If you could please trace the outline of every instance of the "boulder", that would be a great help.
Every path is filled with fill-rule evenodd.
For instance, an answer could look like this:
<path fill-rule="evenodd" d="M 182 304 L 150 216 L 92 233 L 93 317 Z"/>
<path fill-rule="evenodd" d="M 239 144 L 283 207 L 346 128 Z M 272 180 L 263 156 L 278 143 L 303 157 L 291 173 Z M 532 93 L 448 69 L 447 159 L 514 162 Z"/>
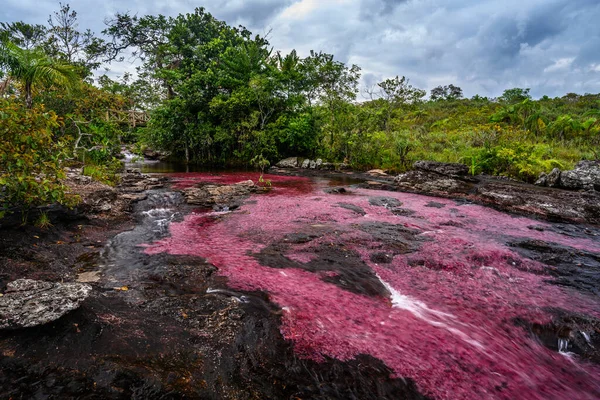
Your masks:
<path fill-rule="evenodd" d="M 538 186 L 547 186 L 547 174 L 544 172 L 542 172 L 537 179 L 534 184 Z"/>
<path fill-rule="evenodd" d="M 315 161 L 315 165 L 316 169 L 321 169 L 321 168 L 323 164 L 323 160 L 322 159 L 318 159 Z"/>
<path fill-rule="evenodd" d="M 306 159 L 302 162 L 301 167 L 301 168 L 305 169 L 309 168 L 309 167 L 311 160 L 307 159 Z"/>
<path fill-rule="evenodd" d="M 239 207 L 241 199 L 246 196 L 259 190 L 252 180 L 235 183 L 237 184 L 219 186 L 217 185 L 207 185 L 200 187 L 196 187 L 188 188 L 183 191 L 185 197 L 188 204 L 198 205 L 208 207 L 212 207 L 216 206 L 219 209 L 231 209 Z"/>
<path fill-rule="evenodd" d="M 290 157 L 280 161 L 276 164 L 276 167 L 283 168 L 297 168 L 299 165 L 298 157 Z"/>
<path fill-rule="evenodd" d="M 0 297 L 0 329 L 14 329 L 32 327 L 48 323 L 61 317 L 70 311 L 77 309 L 89 295 L 92 289 L 90 285 L 79 283 L 57 283 L 27 279 L 19 279 L 8 283 L 6 292 Z"/>
<path fill-rule="evenodd" d="M 309 167 L 311 169 L 316 169 L 316 161 L 312 160 L 310 160 Z"/>
<path fill-rule="evenodd" d="M 560 178 L 560 187 L 567 189 L 571 189 L 600 190 L 600 165 L 591 162 L 583 163 L 579 162 L 576 166 L 574 170 L 562 171 Z"/>
<path fill-rule="evenodd" d="M 546 185 L 550 187 L 559 187 L 560 185 L 561 173 L 560 169 L 556 168 L 555 168 L 547 175 L 546 180 Z"/>
<path fill-rule="evenodd" d="M 415 169 L 399 175 L 393 180 L 401 190 L 413 191 L 438 194 L 441 193 L 447 193 L 466 192 L 471 184 L 464 180 L 453 177 L 440 174 L 436 172 Z"/>
<path fill-rule="evenodd" d="M 589 161 L 585 160 L 577 163 L 573 170 L 561 171 L 556 167 L 548 174 L 542 173 L 539 179 L 534 184 L 542 186 L 554 187 L 572 190 L 578 190 L 582 189 L 589 190 L 600 190 L 600 162 L 596 161 Z"/>
<path fill-rule="evenodd" d="M 414 169 L 424 171 L 430 172 L 434 172 L 442 175 L 451 176 L 459 176 L 468 175 L 469 169 L 466 165 L 458 163 L 446 163 L 431 161 L 426 161 L 422 160 L 414 163 L 413 166 Z"/>

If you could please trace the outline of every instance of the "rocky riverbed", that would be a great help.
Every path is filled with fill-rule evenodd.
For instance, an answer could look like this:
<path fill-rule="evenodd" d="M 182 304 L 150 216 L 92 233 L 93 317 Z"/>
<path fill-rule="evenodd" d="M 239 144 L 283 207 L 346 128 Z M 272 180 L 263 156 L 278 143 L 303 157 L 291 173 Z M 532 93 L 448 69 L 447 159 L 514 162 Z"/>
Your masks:
<path fill-rule="evenodd" d="M 106 190 L 105 195 L 91 194 L 80 212 L 55 211 L 49 230 L 6 224 L 0 231 L 0 292 L 10 297 L 10 284 L 21 277 L 48 282 L 75 282 L 91 289 L 77 309 L 47 324 L 0 331 L 0 397 L 13 398 L 359 398 L 597 398 L 600 394 L 597 381 L 600 371 L 600 306 L 597 287 L 600 282 L 600 233 L 595 193 L 569 192 L 470 175 L 427 163 L 405 176 L 313 171 L 279 170 L 275 176 L 250 173 L 179 173 L 161 177 L 127 173 L 120 188 Z"/>

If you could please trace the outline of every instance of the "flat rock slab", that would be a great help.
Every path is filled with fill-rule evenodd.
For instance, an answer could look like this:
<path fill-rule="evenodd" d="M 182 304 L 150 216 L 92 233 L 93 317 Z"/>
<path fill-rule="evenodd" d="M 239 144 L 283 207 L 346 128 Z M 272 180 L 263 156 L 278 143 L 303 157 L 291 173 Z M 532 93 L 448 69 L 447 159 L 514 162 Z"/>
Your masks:
<path fill-rule="evenodd" d="M 32 327 L 48 323 L 58 319 L 70 311 L 77 309 L 80 305 L 91 293 L 92 286 L 81 283 L 57 283 L 27 279 L 19 279 L 7 284 L 7 290 L 0 298 L 0 329 L 14 329 Z"/>
<path fill-rule="evenodd" d="M 188 188 L 183 191 L 185 197 L 188 204 L 198 205 L 207 207 L 211 207 L 217 205 L 226 206 L 230 209 L 236 208 L 240 206 L 240 200 L 252 193 L 256 193 L 259 189 L 252 180 L 248 180 L 229 185 L 205 185 L 201 187 L 196 187 Z"/>

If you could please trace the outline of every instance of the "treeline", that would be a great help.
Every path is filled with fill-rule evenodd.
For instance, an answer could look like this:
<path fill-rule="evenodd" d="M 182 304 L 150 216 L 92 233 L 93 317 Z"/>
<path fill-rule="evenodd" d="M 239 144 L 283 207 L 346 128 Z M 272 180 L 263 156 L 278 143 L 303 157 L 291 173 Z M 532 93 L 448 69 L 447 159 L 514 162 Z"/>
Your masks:
<path fill-rule="evenodd" d="M 103 36 L 79 28 L 75 11 L 65 4 L 48 19 L 48 25 L 31 25 L 21 22 L 0 22 L 0 179 L 2 204 L 35 204 L 60 198 L 62 166 L 85 163 L 86 173 L 110 182 L 110 170 L 119 165 L 116 159 L 122 139 L 168 151 L 179 161 L 212 165 L 244 165 L 272 163 L 289 155 L 347 162 L 357 168 L 380 167 L 400 172 L 418 159 L 459 162 L 469 165 L 473 173 L 503 174 L 528 180 L 556 166 L 567 168 L 580 159 L 597 158 L 600 132 L 600 96 L 569 94 L 561 98 L 532 100 L 527 89 L 508 89 L 497 100 L 477 96 L 464 100 L 461 88 L 451 84 L 427 91 L 412 86 L 404 75 L 385 80 L 370 88 L 360 90 L 360 67 L 342 63 L 329 54 L 315 51 L 303 58 L 293 51 L 288 54 L 274 51 L 266 38 L 254 35 L 243 27 L 231 27 L 200 8 L 191 13 L 175 17 L 117 14 L 107 21 Z M 152 114 L 148 127 L 135 132 L 104 120 L 108 110 L 147 110 Z M 126 74 L 116 81 L 105 75 L 93 80 L 99 69 L 126 57 L 139 59 L 136 77 Z M 24 153 L 18 157 L 8 156 L 8 150 L 15 139 Z M 39 157 L 54 157 L 48 171 Z M 42 185 L 38 196 L 28 196 L 36 184 Z M 42 147 L 49 150 L 42 155 L 37 151 Z M 40 166 L 33 170 L 28 163 Z"/>
<path fill-rule="evenodd" d="M 600 105 L 598 96 L 569 94 L 561 98 L 532 100 L 527 89 L 508 89 L 497 99 L 476 97 L 464 99 L 460 88 L 451 84 L 432 89 L 427 100 L 425 91 L 412 86 L 406 77 L 397 77 L 380 82 L 373 88 L 359 92 L 360 68 L 337 61 L 332 54 L 313 52 L 302 58 L 295 51 L 285 54 L 273 51 L 266 39 L 253 35 L 245 29 L 232 27 L 214 18 L 202 8 L 193 13 L 171 18 L 160 16 L 133 17 L 127 14 L 117 14 L 105 32 L 110 35 L 116 48 L 133 50 L 143 61 L 139 73 L 161 93 L 152 113 L 150 126 L 141 133 L 140 141 L 172 153 L 175 157 L 188 162 L 217 165 L 249 164 L 261 160 L 275 161 L 288 156 L 320 157 L 330 161 L 345 161 L 358 168 L 381 167 L 400 171 L 419 158 L 468 163 L 474 173 L 504 174 L 531 181 L 541 172 L 557 166 L 567 168 L 580 159 L 597 157 L 600 126 L 598 120 Z"/>

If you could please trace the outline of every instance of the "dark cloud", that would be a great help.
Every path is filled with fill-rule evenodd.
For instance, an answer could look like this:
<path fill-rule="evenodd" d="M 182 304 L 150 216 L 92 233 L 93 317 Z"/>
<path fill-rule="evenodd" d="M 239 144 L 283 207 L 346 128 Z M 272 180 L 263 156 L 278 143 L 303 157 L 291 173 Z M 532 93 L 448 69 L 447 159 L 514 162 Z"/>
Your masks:
<path fill-rule="evenodd" d="M 271 30 L 270 40 L 275 49 L 286 52 L 296 48 L 301 55 L 307 55 L 311 49 L 334 53 L 339 60 L 361 66 L 365 88 L 389 77 L 404 75 L 410 78 L 412 84 L 427 89 L 443 84 L 453 83 L 462 87 L 466 95 L 496 96 L 509 87 L 530 87 L 534 96 L 548 95 L 555 96 L 570 92 L 600 92 L 600 31 L 596 22 L 600 19 L 600 2 L 595 0 L 454 0 L 241 0 L 205 0 L 202 4 L 209 12 L 233 25 L 241 24 L 261 35 Z M 190 12 L 199 4 L 191 0 L 173 0 L 169 2 L 153 0 L 106 0 L 102 2 L 81 0 L 70 2 L 72 7 L 80 13 L 81 25 L 99 33 L 103 28 L 101 20 L 117 11 L 130 11 L 139 15 L 160 13 L 169 15 Z M 35 23 L 44 23 L 51 11 L 58 8 L 58 2 L 39 0 L 1 0 L 0 21 L 24 20 Z M 132 69 L 126 65 L 111 67 L 116 70 Z"/>

